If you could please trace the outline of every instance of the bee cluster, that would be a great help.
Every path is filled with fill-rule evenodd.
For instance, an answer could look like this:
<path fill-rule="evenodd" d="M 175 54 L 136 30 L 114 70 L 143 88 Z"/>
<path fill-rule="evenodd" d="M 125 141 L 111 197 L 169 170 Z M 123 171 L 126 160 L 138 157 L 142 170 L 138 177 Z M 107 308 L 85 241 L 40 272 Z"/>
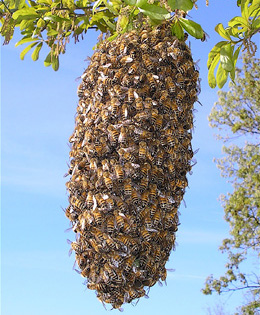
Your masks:
<path fill-rule="evenodd" d="M 158 281 L 166 279 L 167 270 L 165 266 L 175 242 L 175 233 L 178 228 L 178 209 L 187 185 L 186 173 L 191 170 L 193 153 L 191 144 L 193 121 L 193 105 L 197 98 L 198 70 L 195 69 L 190 50 L 186 44 L 173 36 L 167 22 L 153 29 L 134 30 L 111 42 L 107 41 L 103 42 L 91 58 L 90 64 L 82 76 L 82 82 L 78 89 L 79 103 L 77 108 L 76 127 L 70 139 L 71 147 L 69 173 L 72 177 L 66 184 L 70 195 L 69 199 L 70 205 L 66 210 L 66 214 L 78 236 L 76 241 L 71 243 L 82 276 L 87 279 L 87 287 L 96 291 L 98 299 L 105 303 L 110 303 L 115 308 L 120 308 L 122 304 L 147 295 L 145 289 L 152 286 Z"/>

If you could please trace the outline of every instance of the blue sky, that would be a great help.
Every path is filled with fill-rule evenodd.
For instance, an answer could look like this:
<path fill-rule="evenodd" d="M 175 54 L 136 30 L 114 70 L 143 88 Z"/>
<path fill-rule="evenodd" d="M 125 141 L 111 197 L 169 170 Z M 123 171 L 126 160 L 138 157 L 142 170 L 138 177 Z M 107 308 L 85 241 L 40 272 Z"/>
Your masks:
<path fill-rule="evenodd" d="M 43 50 L 39 62 L 33 62 L 28 54 L 23 62 L 19 58 L 19 53 L 23 48 L 13 48 L 18 37 L 7 46 L 1 46 L 2 102 L 2 285 L 2 315 L 68 315 L 72 313 L 94 315 L 107 314 L 101 303 L 96 299 L 94 291 L 85 290 L 82 277 L 72 270 L 74 256 L 68 257 L 69 246 L 66 241 L 67 237 L 73 240 L 73 233 L 63 233 L 70 226 L 62 211 L 61 206 L 65 208 L 68 203 L 63 175 L 67 172 L 67 163 L 69 155 L 68 139 L 74 128 L 74 117 L 76 112 L 78 79 L 88 65 L 85 59 L 93 53 L 92 48 L 96 42 L 97 33 L 93 31 L 82 41 L 76 45 L 72 43 L 68 45 L 66 54 L 61 56 L 59 72 L 55 72 L 50 68 L 44 68 L 43 61 L 48 51 Z M 205 314 L 208 307 L 214 308 L 217 302 L 223 304 L 226 310 L 232 312 L 242 299 L 241 294 L 227 294 L 222 297 L 212 296 L 204 296 L 200 291 L 208 274 L 220 275 L 224 272 L 225 256 L 218 251 L 221 240 L 228 236 L 228 227 L 223 218 L 223 210 L 218 200 L 220 194 L 232 190 L 231 186 L 222 178 L 212 159 L 221 156 L 221 143 L 216 141 L 213 135 L 215 131 L 209 127 L 207 118 L 214 103 L 217 99 L 217 89 L 213 90 L 208 87 L 206 63 L 208 52 L 220 38 L 214 31 L 214 26 L 219 22 L 226 24 L 231 17 L 240 14 L 233 1 L 218 0 L 210 3 L 208 9 L 203 1 L 198 1 L 199 10 L 190 12 L 190 16 L 202 25 L 210 37 L 207 42 L 191 40 L 191 46 L 194 60 L 199 60 L 202 82 L 202 90 L 199 99 L 203 106 L 196 104 L 195 129 L 193 137 L 193 149 L 201 148 L 196 156 L 198 163 L 193 169 L 193 175 L 189 177 L 189 186 L 184 197 L 187 207 L 182 203 L 180 210 L 180 225 L 177 234 L 177 247 L 166 266 L 177 271 L 168 274 L 167 286 L 160 287 L 156 285 L 150 289 L 149 299 L 141 299 L 136 307 L 124 305 L 124 314 L 176 314 L 180 315 L 193 314 Z"/>

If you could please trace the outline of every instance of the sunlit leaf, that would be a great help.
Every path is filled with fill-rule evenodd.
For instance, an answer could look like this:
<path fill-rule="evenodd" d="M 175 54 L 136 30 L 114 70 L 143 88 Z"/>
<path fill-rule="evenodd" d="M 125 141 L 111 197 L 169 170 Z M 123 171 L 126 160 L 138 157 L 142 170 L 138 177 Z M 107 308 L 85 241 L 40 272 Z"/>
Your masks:
<path fill-rule="evenodd" d="M 15 8 L 16 10 L 19 9 L 23 8 L 25 4 L 25 0 L 15 0 Z"/>
<path fill-rule="evenodd" d="M 208 55 L 208 57 L 207 64 L 208 70 L 212 62 L 216 55 L 220 53 L 220 50 L 222 46 L 228 44 L 228 42 L 226 41 L 220 41 L 222 42 L 218 42 L 212 49 Z"/>
<path fill-rule="evenodd" d="M 140 10 L 141 12 L 150 17 L 153 19 L 158 20 L 162 20 L 170 18 L 170 14 L 165 8 L 157 6 L 158 5 L 150 4 L 144 4 Z"/>
<path fill-rule="evenodd" d="M 228 25 L 231 27 L 241 27 L 248 26 L 248 24 L 247 19 L 246 21 L 243 17 L 237 16 L 233 18 L 228 22 Z"/>
<path fill-rule="evenodd" d="M 216 75 L 216 79 L 217 85 L 220 89 L 224 86 L 227 81 L 228 77 L 228 72 L 224 69 L 223 68 L 221 64 L 221 62 L 218 67 L 218 69 Z"/>
<path fill-rule="evenodd" d="M 231 44 L 228 44 L 222 47 L 221 46 L 220 53 L 220 61 L 223 68 L 224 69 L 227 71 L 232 71 L 232 70 L 234 67 L 232 55 L 232 49 Z"/>
<path fill-rule="evenodd" d="M 59 68 L 59 56 L 57 56 L 53 55 L 52 58 L 52 67 L 54 71 L 57 71 Z"/>
<path fill-rule="evenodd" d="M 251 0 L 241 0 L 241 11 L 242 17 L 246 20 L 248 20 L 249 16 L 248 8 L 250 1 Z"/>
<path fill-rule="evenodd" d="M 228 40 L 230 40 L 230 36 L 225 30 L 222 24 L 223 23 L 220 23 L 216 25 L 215 30 L 219 35 Z"/>
<path fill-rule="evenodd" d="M 39 16 L 39 15 L 35 10 L 34 8 L 30 7 L 26 8 L 20 9 L 13 13 L 12 17 L 16 20 L 17 19 L 33 19 Z"/>
<path fill-rule="evenodd" d="M 32 60 L 34 61 L 38 60 L 39 56 L 39 53 L 42 47 L 43 43 L 39 43 L 34 50 L 31 56 Z"/>
<path fill-rule="evenodd" d="M 24 60 L 25 55 L 29 52 L 29 50 L 33 48 L 37 43 L 37 42 L 33 43 L 32 43 L 26 47 L 26 48 L 21 51 L 20 55 L 20 59 L 23 60 Z"/>
<path fill-rule="evenodd" d="M 198 39 L 201 39 L 204 35 L 203 29 L 202 29 L 201 25 L 191 20 L 186 19 L 182 18 L 180 18 L 179 21 L 183 28 L 192 36 Z"/>
<path fill-rule="evenodd" d="M 209 85 L 211 88 L 215 88 L 216 86 L 216 79 L 214 73 L 214 71 L 218 63 L 220 58 L 220 54 L 218 54 L 220 53 L 216 54 L 209 68 L 208 75 L 208 81 Z"/>
<path fill-rule="evenodd" d="M 47 67 L 51 65 L 52 64 L 51 53 L 50 51 L 49 53 L 46 57 L 44 61 L 44 66 Z"/>
<path fill-rule="evenodd" d="M 180 21 L 176 21 L 172 26 L 171 28 L 172 32 L 172 34 L 176 36 L 178 39 L 183 40 L 184 36 L 184 32 L 182 27 L 179 22 Z"/>
<path fill-rule="evenodd" d="M 253 21 L 252 26 L 253 29 L 256 29 L 260 28 L 260 16 L 259 18 Z"/>
<path fill-rule="evenodd" d="M 235 80 L 235 69 L 237 61 L 241 48 L 241 46 L 239 46 L 236 50 L 233 56 L 233 63 L 234 67 L 230 72 L 230 76 L 233 81 Z"/>
<path fill-rule="evenodd" d="M 15 44 L 15 47 L 17 47 L 22 44 L 30 42 L 38 41 L 40 39 L 36 38 L 29 37 L 25 37 L 23 38 Z"/>
<path fill-rule="evenodd" d="M 167 1 L 169 5 L 173 11 L 177 9 L 182 10 L 186 12 L 191 10 L 193 7 L 193 1 L 189 0 L 169 0 Z"/>

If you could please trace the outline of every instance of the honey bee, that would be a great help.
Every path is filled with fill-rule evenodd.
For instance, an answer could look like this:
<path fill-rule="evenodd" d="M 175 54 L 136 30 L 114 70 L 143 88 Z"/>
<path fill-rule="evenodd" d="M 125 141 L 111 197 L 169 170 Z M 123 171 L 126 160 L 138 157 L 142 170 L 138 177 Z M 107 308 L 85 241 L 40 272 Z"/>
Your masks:
<path fill-rule="evenodd" d="M 109 171 L 109 161 L 106 159 L 105 159 L 101 161 L 103 171 Z"/>
<path fill-rule="evenodd" d="M 164 196 L 160 195 L 162 196 L 159 196 L 159 203 L 162 209 L 168 209 L 170 204 L 169 203 L 168 199 Z"/>
<path fill-rule="evenodd" d="M 195 88 L 194 88 L 192 89 L 191 89 L 188 95 L 192 102 L 196 102 L 195 101 L 197 98 L 197 92 Z"/>
<path fill-rule="evenodd" d="M 150 242 L 151 240 L 151 235 L 148 231 L 147 229 L 143 228 L 142 227 L 140 233 L 143 240 L 147 242 Z"/>
<path fill-rule="evenodd" d="M 152 92 L 153 94 L 156 90 L 156 82 L 154 78 L 154 75 L 150 73 L 149 72 L 146 76 L 147 78 L 151 94 Z"/>
<path fill-rule="evenodd" d="M 176 87 L 173 81 L 172 77 L 168 76 L 165 80 L 167 90 L 168 90 L 170 94 L 174 94 L 176 91 Z"/>
<path fill-rule="evenodd" d="M 126 55 L 126 56 L 121 57 L 120 62 L 122 65 L 127 65 L 125 64 L 129 63 L 133 61 L 133 58 L 129 56 Z"/>
<path fill-rule="evenodd" d="M 134 205 L 137 205 L 139 202 L 139 198 L 136 190 L 134 189 L 132 189 L 131 196 L 131 200 Z"/>
<path fill-rule="evenodd" d="M 151 114 L 151 122 L 154 126 L 155 125 L 158 118 L 158 110 L 156 109 L 152 109 Z"/>
<path fill-rule="evenodd" d="M 95 195 L 96 200 L 98 205 L 102 208 L 104 208 L 106 205 L 106 199 L 103 198 L 101 194 L 102 193 L 99 193 Z"/>
<path fill-rule="evenodd" d="M 96 210 L 95 209 L 92 213 L 94 219 L 97 225 L 101 225 L 103 221 L 102 219 L 102 215 L 101 215 L 100 211 Z"/>
<path fill-rule="evenodd" d="M 124 178 L 124 172 L 122 166 L 119 164 L 117 164 L 114 166 L 116 177 L 119 183 L 123 183 L 122 182 Z"/>
<path fill-rule="evenodd" d="M 129 74 L 135 74 L 137 71 L 139 67 L 139 64 L 136 62 L 134 62 L 131 66 L 128 71 Z"/>
<path fill-rule="evenodd" d="M 94 202 L 93 197 L 93 193 L 89 191 L 87 196 L 86 203 L 87 207 L 90 208 L 93 206 Z"/>
<path fill-rule="evenodd" d="M 151 165 L 148 163 L 146 161 L 140 171 L 141 175 L 143 176 L 141 177 L 147 177 L 149 173 L 150 168 L 151 170 Z"/>
<path fill-rule="evenodd" d="M 122 85 L 127 87 L 131 87 L 129 86 L 133 85 L 133 77 L 127 74 L 123 77 L 122 81 Z"/>
<path fill-rule="evenodd" d="M 182 88 L 183 88 L 185 83 L 185 79 L 181 73 L 177 73 L 176 76 L 176 81 L 178 85 Z"/>
<path fill-rule="evenodd" d="M 70 200 L 72 205 L 82 211 L 86 208 L 86 205 L 85 201 L 79 199 L 74 196 L 72 196 L 71 200 Z"/>
<path fill-rule="evenodd" d="M 140 34 L 141 40 L 142 43 L 146 42 L 149 38 L 149 35 L 147 30 L 143 30 Z"/>
<path fill-rule="evenodd" d="M 111 100 L 111 104 L 112 112 L 113 115 L 116 115 L 118 111 L 118 107 L 120 106 L 120 102 L 117 98 L 113 97 Z"/>
<path fill-rule="evenodd" d="M 135 259 L 136 258 L 132 255 L 130 256 L 128 258 L 127 257 L 125 261 L 124 270 L 127 272 L 131 272 L 131 270 L 133 266 Z"/>
<path fill-rule="evenodd" d="M 106 222 L 106 227 L 107 233 L 111 234 L 114 233 L 115 224 L 114 223 L 114 217 L 112 216 L 108 216 Z"/>
<path fill-rule="evenodd" d="M 124 220 L 124 215 L 120 213 L 117 211 L 113 214 L 115 214 L 115 218 L 116 224 L 117 229 L 119 230 L 124 228 L 125 221 Z"/>
<path fill-rule="evenodd" d="M 157 210 L 154 215 L 153 220 L 153 225 L 155 228 L 159 228 L 160 225 L 161 227 L 161 212 L 158 210 Z"/>
<path fill-rule="evenodd" d="M 113 125 L 109 125 L 107 128 L 107 130 L 109 133 L 109 139 L 112 146 L 115 146 L 117 142 L 119 136 L 119 132 L 118 131 Z"/>
<path fill-rule="evenodd" d="M 124 126 L 122 126 L 120 130 L 119 139 L 118 137 L 118 142 L 124 145 L 126 145 L 127 141 L 127 128 Z"/>
<path fill-rule="evenodd" d="M 142 55 L 142 59 L 143 61 L 145 66 L 149 72 L 153 72 L 154 68 L 153 62 L 151 60 L 148 54 L 144 54 Z"/>
<path fill-rule="evenodd" d="M 147 145 L 145 141 L 141 141 L 139 144 L 139 159 L 141 160 L 145 159 L 147 151 Z"/>
<path fill-rule="evenodd" d="M 114 91 L 117 96 L 119 99 L 123 99 L 125 97 L 126 91 L 125 89 L 127 88 L 122 87 L 119 85 L 115 85 L 114 87 Z"/>
<path fill-rule="evenodd" d="M 143 100 L 144 99 L 147 97 L 148 97 L 150 90 L 148 85 L 143 85 L 143 87 L 139 89 L 138 90 L 138 95 L 142 96 Z"/>
<path fill-rule="evenodd" d="M 101 118 L 104 123 L 107 123 L 109 120 L 110 119 L 109 112 L 105 110 L 102 110 L 101 113 Z"/>
<path fill-rule="evenodd" d="M 189 70 L 189 69 L 193 67 L 193 65 L 192 61 L 189 60 L 185 62 L 185 63 L 178 67 L 178 70 L 182 75 Z"/>
<path fill-rule="evenodd" d="M 147 189 L 149 180 L 148 181 L 148 177 L 142 177 L 141 181 L 140 182 L 139 188 L 141 193 L 142 193 Z"/>
<path fill-rule="evenodd" d="M 142 111 L 144 107 L 142 98 L 140 97 L 138 97 L 135 101 L 135 107 L 137 112 L 141 112 Z"/>
<path fill-rule="evenodd" d="M 157 193 L 157 185 L 155 184 L 151 184 L 150 186 L 149 195 L 150 199 L 152 202 L 156 199 Z"/>
<path fill-rule="evenodd" d="M 115 74 L 113 78 L 112 81 L 114 84 L 120 82 L 124 74 L 124 68 L 121 68 L 119 69 L 115 72 Z"/>
<path fill-rule="evenodd" d="M 176 186 L 182 189 L 186 188 L 188 185 L 187 179 L 185 178 L 181 179 L 177 179 L 176 182 Z"/>
<path fill-rule="evenodd" d="M 149 197 L 149 190 L 147 190 L 143 192 L 141 196 L 141 203 L 143 208 L 145 208 L 147 206 Z"/>
<path fill-rule="evenodd" d="M 122 40 L 119 46 L 119 51 L 121 55 L 125 54 L 127 51 L 127 43 L 124 39 L 123 42 Z"/>
<path fill-rule="evenodd" d="M 88 242 L 92 248 L 95 252 L 100 252 L 102 248 L 101 247 L 93 238 L 88 238 Z"/>
<path fill-rule="evenodd" d="M 124 192 L 126 196 L 130 197 L 132 194 L 132 187 L 131 180 L 132 179 L 128 178 L 124 181 Z"/>
<path fill-rule="evenodd" d="M 110 173 L 107 171 L 106 170 L 103 174 L 104 181 L 105 185 L 109 190 L 113 188 L 113 184 L 112 180 L 110 176 Z"/>
<path fill-rule="evenodd" d="M 133 103 L 135 99 L 135 93 L 136 93 L 134 89 L 133 88 L 129 88 L 128 91 L 128 103 Z"/>
<path fill-rule="evenodd" d="M 150 217 L 152 218 L 157 210 L 158 202 L 156 199 L 150 206 L 149 211 L 150 209 Z"/>
<path fill-rule="evenodd" d="M 178 106 L 181 106 L 181 103 L 182 101 L 186 95 L 186 93 L 184 89 L 181 89 L 178 93 L 176 97 L 176 104 L 177 102 Z"/>

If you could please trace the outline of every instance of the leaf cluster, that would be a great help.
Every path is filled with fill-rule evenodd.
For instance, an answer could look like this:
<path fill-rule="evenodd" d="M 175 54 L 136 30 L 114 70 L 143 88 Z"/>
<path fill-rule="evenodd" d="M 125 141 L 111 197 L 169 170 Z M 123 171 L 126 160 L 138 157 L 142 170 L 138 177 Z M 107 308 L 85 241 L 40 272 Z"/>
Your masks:
<path fill-rule="evenodd" d="M 260 0 L 241 0 L 236 3 L 241 8 L 241 16 L 236 16 L 229 21 L 226 29 L 221 22 L 215 27 L 215 31 L 224 39 L 216 44 L 209 53 L 207 62 L 208 72 L 208 80 L 210 87 L 215 88 L 216 84 L 220 88 L 224 87 L 229 75 L 233 82 L 235 79 L 235 68 L 239 53 L 242 47 L 253 57 L 255 54 L 257 47 L 255 43 L 251 39 L 256 33 L 260 32 Z M 218 64 L 217 72 L 215 76 L 215 70 Z"/>
<path fill-rule="evenodd" d="M 217 166 L 222 171 L 222 176 L 228 179 L 233 185 L 233 192 L 221 197 L 225 213 L 225 220 L 229 223 L 230 229 L 230 238 L 224 239 L 221 248 L 222 252 L 228 252 L 228 261 L 225 275 L 216 280 L 212 275 L 208 277 L 203 292 L 205 294 L 220 293 L 229 291 L 244 290 L 248 291 L 253 299 L 239 310 L 241 314 L 250 314 L 251 310 L 260 311 L 260 304 L 255 302 L 260 300 L 260 276 L 256 274 L 252 271 L 248 273 L 241 271 L 243 268 L 243 263 L 247 258 L 249 253 L 254 255 L 259 263 L 260 255 L 260 136 L 260 68 L 259 59 L 253 58 L 248 54 L 243 58 L 244 69 L 237 69 L 238 78 L 235 83 L 230 82 L 230 91 L 227 92 L 219 91 L 219 101 L 215 104 L 209 117 L 210 123 L 212 127 L 218 128 L 221 132 L 226 131 L 228 135 L 220 135 L 219 138 L 227 142 L 230 139 L 238 141 L 238 145 L 223 146 L 224 157 L 217 160 Z M 242 145 L 242 138 L 246 138 L 246 142 Z"/>
<path fill-rule="evenodd" d="M 28 44 L 19 56 L 22 60 L 29 51 L 33 48 L 32 58 L 35 62 L 39 57 L 39 53 L 44 44 L 47 44 L 50 50 L 44 61 L 45 66 L 52 66 L 54 70 L 58 70 L 59 66 L 59 55 L 65 53 L 67 44 L 72 37 L 76 42 L 82 39 L 89 29 L 95 29 L 110 35 L 110 41 L 117 37 L 118 35 L 131 30 L 137 27 L 142 27 L 145 22 L 154 25 L 158 25 L 162 20 L 172 19 L 172 32 L 180 39 L 184 39 L 184 30 L 196 38 L 203 38 L 204 33 L 200 25 L 190 20 L 185 18 L 187 12 L 193 8 L 194 4 L 192 0 L 99 0 L 95 1 L 81 0 L 0 0 L 0 15 L 1 27 L 0 32 L 4 39 L 4 44 L 8 44 L 12 38 L 15 28 L 19 28 L 22 36 L 16 45 Z"/>

